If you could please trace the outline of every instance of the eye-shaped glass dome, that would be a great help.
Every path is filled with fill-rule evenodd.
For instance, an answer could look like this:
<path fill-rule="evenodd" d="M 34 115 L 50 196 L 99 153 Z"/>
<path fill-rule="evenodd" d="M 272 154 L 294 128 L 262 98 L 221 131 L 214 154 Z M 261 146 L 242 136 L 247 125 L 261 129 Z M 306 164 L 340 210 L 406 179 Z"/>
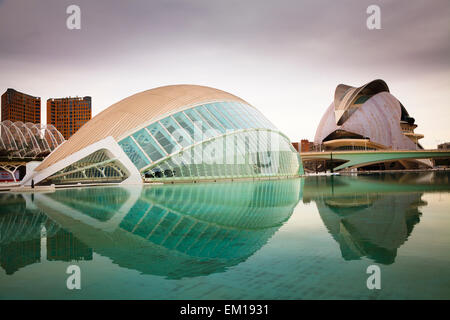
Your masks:
<path fill-rule="evenodd" d="M 192 181 L 243 178 L 282 177 L 296 176 L 303 171 L 299 155 L 291 145 L 289 139 L 283 134 L 255 108 L 243 100 L 226 92 L 207 87 L 188 85 L 177 85 L 157 88 L 140 93 L 125 99 L 113 105 L 96 116 L 71 137 L 66 144 L 50 155 L 36 170 L 36 179 L 45 183 L 65 184 L 103 181 L 108 182 L 143 182 L 188 180 Z"/>

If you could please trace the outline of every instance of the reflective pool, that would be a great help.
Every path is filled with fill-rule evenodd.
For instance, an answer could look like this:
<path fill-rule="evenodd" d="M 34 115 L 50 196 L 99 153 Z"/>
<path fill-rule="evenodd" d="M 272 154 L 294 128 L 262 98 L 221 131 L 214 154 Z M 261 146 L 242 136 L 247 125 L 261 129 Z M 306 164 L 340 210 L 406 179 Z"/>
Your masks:
<path fill-rule="evenodd" d="M 359 176 L 312 177 L 274 181 L 146 186 L 60 189 L 55 192 L 30 194 L 0 193 L 0 298 L 5 299 L 230 299 L 450 299 L 450 173 L 409 173 Z M 66 271 L 71 264 L 80 267 L 81 290 L 68 290 L 66 283 L 70 275 Z M 379 266 L 381 289 L 369 290 L 367 286 L 367 268 L 372 265 Z"/>

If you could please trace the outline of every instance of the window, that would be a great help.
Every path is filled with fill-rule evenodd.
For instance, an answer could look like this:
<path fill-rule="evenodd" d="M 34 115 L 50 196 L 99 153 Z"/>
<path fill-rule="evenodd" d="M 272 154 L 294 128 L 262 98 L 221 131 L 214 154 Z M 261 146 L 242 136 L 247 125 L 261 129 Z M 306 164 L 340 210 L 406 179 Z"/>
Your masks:
<path fill-rule="evenodd" d="M 210 127 L 205 120 L 202 119 L 199 114 L 192 109 L 189 109 L 184 111 L 184 112 L 198 128 L 200 128 L 203 138 L 202 140 L 213 137 L 213 136 L 218 135 L 217 132 Z"/>
<path fill-rule="evenodd" d="M 186 147 L 192 144 L 192 140 L 188 132 L 187 132 L 176 123 L 174 119 L 170 116 L 161 120 L 160 121 L 161 125 L 163 125 L 172 136 L 174 140 L 176 140 L 182 147 Z"/>
<path fill-rule="evenodd" d="M 165 154 L 163 150 L 159 147 L 155 141 L 148 133 L 144 128 L 132 135 L 134 137 L 136 141 L 147 154 L 152 161 L 155 161 L 161 159 Z"/>
<path fill-rule="evenodd" d="M 163 129 L 161 125 L 157 122 L 147 127 L 147 128 L 153 136 L 166 152 L 168 154 L 174 153 L 175 152 L 180 148 L 172 138 L 167 132 L 167 131 Z"/>
<path fill-rule="evenodd" d="M 196 107 L 195 109 L 206 121 L 212 128 L 220 132 L 221 133 L 225 133 L 225 129 L 224 128 L 211 114 L 205 107 L 206 106 L 198 106 L 200 107 Z"/>
<path fill-rule="evenodd" d="M 149 164 L 149 162 L 141 151 L 130 137 L 128 137 L 119 142 L 119 144 L 130 159 L 136 166 L 139 169 Z"/>
<path fill-rule="evenodd" d="M 194 125 L 190 119 L 184 114 L 184 113 L 180 112 L 178 113 L 173 115 L 173 117 L 189 134 L 192 140 L 192 141 L 197 142 L 201 141 L 202 136 L 199 128 L 194 127 Z"/>
<path fill-rule="evenodd" d="M 219 112 L 214 104 L 207 104 L 205 106 L 221 124 L 228 130 L 234 130 L 235 128 L 231 123 L 224 115 Z"/>

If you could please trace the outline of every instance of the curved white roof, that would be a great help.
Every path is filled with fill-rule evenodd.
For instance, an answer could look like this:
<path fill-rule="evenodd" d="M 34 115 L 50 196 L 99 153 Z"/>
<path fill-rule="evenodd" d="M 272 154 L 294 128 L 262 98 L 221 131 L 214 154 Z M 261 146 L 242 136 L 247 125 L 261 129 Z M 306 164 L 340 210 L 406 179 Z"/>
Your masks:
<path fill-rule="evenodd" d="M 248 104 L 247 102 L 229 93 L 216 89 L 204 86 L 192 85 L 172 85 L 157 88 L 141 92 L 124 99 L 112 105 L 97 115 L 84 125 L 67 141 L 45 159 L 35 170 L 40 171 L 44 169 L 87 146 L 92 144 L 105 138 L 111 136 L 117 141 L 129 132 L 147 122 L 188 106 L 217 101 L 236 101 Z"/>

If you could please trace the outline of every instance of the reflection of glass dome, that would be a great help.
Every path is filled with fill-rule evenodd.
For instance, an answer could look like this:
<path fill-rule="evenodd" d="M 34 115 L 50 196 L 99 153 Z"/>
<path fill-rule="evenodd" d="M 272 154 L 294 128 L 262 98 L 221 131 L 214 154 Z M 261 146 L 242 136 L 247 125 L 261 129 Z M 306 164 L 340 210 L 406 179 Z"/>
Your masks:
<path fill-rule="evenodd" d="M 255 108 L 240 98 L 223 91 L 207 87 L 191 85 L 176 85 L 156 88 L 133 95 L 109 107 L 87 123 L 70 138 L 67 143 L 49 156 L 35 171 L 34 179 L 36 183 L 71 184 L 75 183 L 104 182 L 136 183 L 144 181 L 211 180 L 234 178 L 296 176 L 302 172 L 302 165 L 298 154 L 292 146 L 288 138 L 283 134 Z"/>
<path fill-rule="evenodd" d="M 34 202 L 53 219 L 96 252 L 112 259 L 116 264 L 148 274 L 162 275 L 171 278 L 191 277 L 223 271 L 228 267 L 243 262 L 263 246 L 290 216 L 300 197 L 300 184 L 298 180 L 282 180 L 278 181 L 243 182 L 208 184 L 162 186 L 143 188 L 139 196 L 135 197 L 136 189 L 115 188 L 101 189 L 78 189 L 75 198 L 72 190 L 60 190 L 52 194 L 38 195 Z M 92 195 L 92 190 L 102 190 L 111 200 L 120 197 L 124 205 L 119 208 L 113 204 L 106 211 L 103 205 L 109 201 L 97 201 Z M 112 216 L 107 216 L 105 211 L 114 212 Z M 124 194 L 128 195 L 127 199 L 123 199 Z"/>

